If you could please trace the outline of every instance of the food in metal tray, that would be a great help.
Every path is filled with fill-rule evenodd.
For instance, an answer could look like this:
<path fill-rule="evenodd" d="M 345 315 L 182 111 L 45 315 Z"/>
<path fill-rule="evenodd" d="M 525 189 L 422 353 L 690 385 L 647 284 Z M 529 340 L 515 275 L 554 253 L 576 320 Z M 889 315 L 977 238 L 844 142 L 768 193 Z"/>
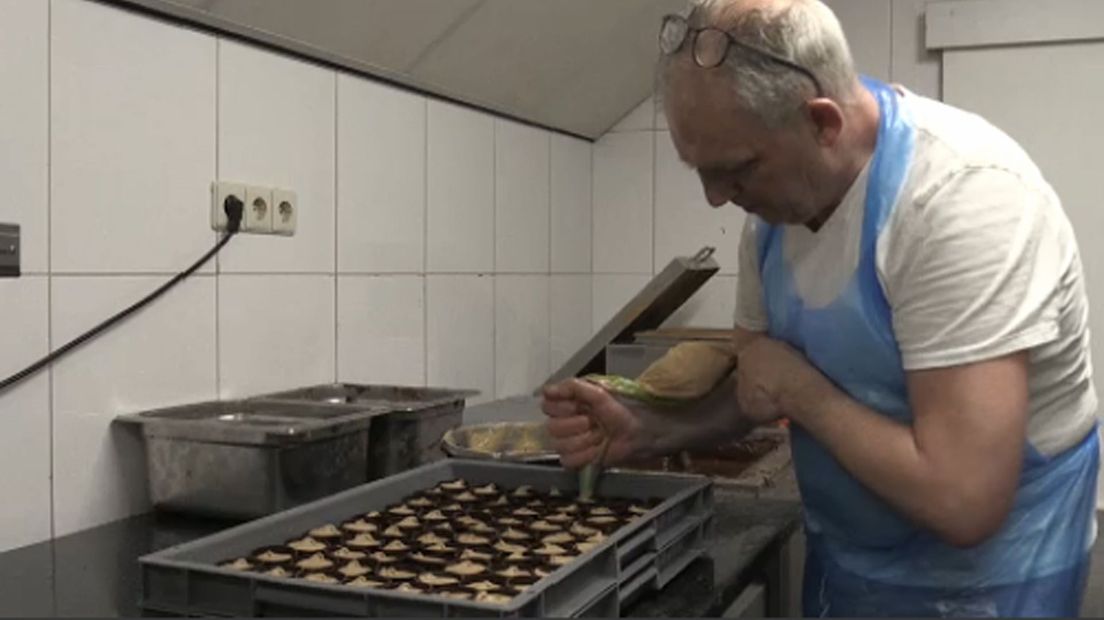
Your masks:
<path fill-rule="evenodd" d="M 349 516 L 345 521 L 321 524 L 281 544 L 263 547 L 244 557 L 230 558 L 218 565 L 229 570 L 357 588 L 370 588 L 504 605 L 547 576 L 598 546 L 604 539 L 619 528 L 647 514 L 659 501 L 633 501 L 604 498 L 597 501 L 582 501 L 553 489 L 546 492 L 529 487 L 506 489 L 493 484 L 479 485 L 463 480 L 452 480 L 415 494 L 383 510 Z"/>

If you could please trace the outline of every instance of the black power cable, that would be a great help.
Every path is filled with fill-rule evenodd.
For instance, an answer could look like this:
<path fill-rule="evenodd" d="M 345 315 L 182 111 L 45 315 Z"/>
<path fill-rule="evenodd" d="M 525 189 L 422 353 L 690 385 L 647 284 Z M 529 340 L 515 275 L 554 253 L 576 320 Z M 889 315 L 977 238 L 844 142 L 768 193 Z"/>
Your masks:
<path fill-rule="evenodd" d="M 125 309 L 21 371 L 0 382 L 0 394 L 52 364 L 73 350 L 98 336 L 153 302 L 199 269 L 221 250 L 239 231 L 244 209 L 244 203 L 236 197 L 230 195 L 223 204 L 228 220 L 227 232 L 214 247 L 190 267 L 136 303 Z"/>

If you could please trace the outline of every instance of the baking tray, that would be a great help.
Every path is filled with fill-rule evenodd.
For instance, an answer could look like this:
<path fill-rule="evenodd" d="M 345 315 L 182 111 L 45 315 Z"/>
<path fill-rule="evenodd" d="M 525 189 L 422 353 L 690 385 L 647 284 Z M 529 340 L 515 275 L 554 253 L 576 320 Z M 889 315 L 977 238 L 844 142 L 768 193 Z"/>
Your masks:
<path fill-rule="evenodd" d="M 220 401 L 160 409 L 117 417 L 116 422 L 141 426 L 146 457 L 148 484 L 152 502 L 157 509 L 229 518 L 254 518 L 295 506 L 366 483 L 367 445 L 372 418 L 370 411 L 355 412 L 321 405 L 235 401 Z"/>
<path fill-rule="evenodd" d="M 339 383 L 314 386 L 255 397 L 256 400 L 279 402 L 321 404 L 357 411 L 368 409 L 373 411 L 373 422 L 368 441 L 368 479 L 380 479 L 443 458 L 439 443 L 445 432 L 460 425 L 467 398 L 477 395 L 478 391 L 446 388 Z"/>
<path fill-rule="evenodd" d="M 644 592 L 662 588 L 705 551 L 705 541 L 713 522 L 712 484 L 704 478 L 615 472 L 602 477 L 601 494 L 628 499 L 662 499 L 661 503 L 640 519 L 611 534 L 605 542 L 539 582 L 504 606 L 379 590 L 362 590 L 282 579 L 221 568 L 215 565 L 231 557 L 246 555 L 254 549 L 356 513 L 383 509 L 418 490 L 460 477 L 474 484 L 494 483 L 506 488 L 526 485 L 577 492 L 577 475 L 560 469 L 508 463 L 451 459 L 428 465 L 300 507 L 141 558 L 142 578 L 142 608 L 149 612 L 185 615 L 246 616 L 296 616 L 311 615 L 435 617 L 467 616 L 500 617 L 617 617 L 622 607 Z"/>

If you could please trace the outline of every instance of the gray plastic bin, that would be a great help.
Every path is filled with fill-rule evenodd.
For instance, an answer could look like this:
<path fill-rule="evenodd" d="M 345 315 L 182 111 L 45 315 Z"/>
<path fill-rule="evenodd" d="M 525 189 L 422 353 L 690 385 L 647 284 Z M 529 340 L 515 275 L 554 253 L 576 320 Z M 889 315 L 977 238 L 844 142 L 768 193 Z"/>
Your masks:
<path fill-rule="evenodd" d="M 557 487 L 566 492 L 577 490 L 577 475 L 555 468 L 483 461 L 445 460 L 353 489 L 343 493 L 142 558 L 142 607 L 148 611 L 183 615 L 252 616 L 326 615 L 432 617 L 473 616 L 530 617 L 565 617 L 574 616 L 617 617 L 622 606 L 645 591 L 661 588 L 705 551 L 704 540 L 712 523 L 713 505 L 711 484 L 706 478 L 611 472 L 602 479 L 601 494 L 628 499 L 663 499 L 662 503 L 635 522 L 613 533 L 604 543 L 544 579 L 506 605 L 495 605 L 383 590 L 354 589 L 243 573 L 217 567 L 215 563 L 250 553 L 253 549 L 298 535 L 312 527 L 366 511 L 383 509 L 415 492 L 458 477 L 475 484 L 495 483 L 508 488 L 529 485 L 539 488 Z"/>

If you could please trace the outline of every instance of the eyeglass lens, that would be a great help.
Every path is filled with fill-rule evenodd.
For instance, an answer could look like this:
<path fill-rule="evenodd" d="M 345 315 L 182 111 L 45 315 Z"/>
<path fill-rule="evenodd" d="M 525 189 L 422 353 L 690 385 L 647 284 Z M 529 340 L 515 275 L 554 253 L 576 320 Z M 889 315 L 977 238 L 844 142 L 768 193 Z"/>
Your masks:
<path fill-rule="evenodd" d="M 717 29 L 707 28 L 698 32 L 694 40 L 693 52 L 696 63 L 703 68 L 714 68 L 723 63 L 727 54 L 730 41 L 727 34 Z"/>
<path fill-rule="evenodd" d="M 675 54 L 682 46 L 687 36 L 689 28 L 687 22 L 683 19 L 677 16 L 668 16 L 663 22 L 660 37 L 660 46 L 663 53 L 668 55 Z"/>

